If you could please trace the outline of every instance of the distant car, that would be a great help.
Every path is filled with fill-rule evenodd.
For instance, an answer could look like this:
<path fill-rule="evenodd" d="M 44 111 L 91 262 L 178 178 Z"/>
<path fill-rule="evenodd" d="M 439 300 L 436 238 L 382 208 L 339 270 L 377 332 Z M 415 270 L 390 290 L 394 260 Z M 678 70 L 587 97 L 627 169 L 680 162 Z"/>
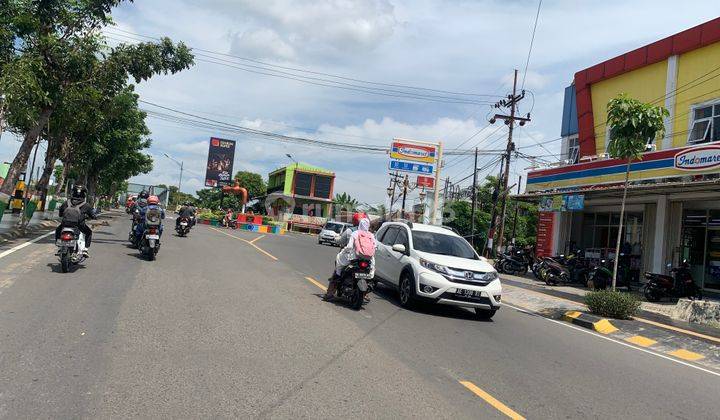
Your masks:
<path fill-rule="evenodd" d="M 323 227 L 321 231 L 318 236 L 318 244 L 329 244 L 335 246 L 337 246 L 341 235 L 344 230 L 353 225 L 346 223 L 332 221 L 328 221 Z"/>
<path fill-rule="evenodd" d="M 419 301 L 462 307 L 473 308 L 478 318 L 491 319 L 500 307 L 502 289 L 498 273 L 486 259 L 478 255 L 470 244 L 458 234 L 444 227 L 406 222 L 385 222 L 377 233 L 378 247 L 375 257 L 375 275 L 377 279 L 399 290 L 401 307 L 411 307 L 414 302 Z"/>

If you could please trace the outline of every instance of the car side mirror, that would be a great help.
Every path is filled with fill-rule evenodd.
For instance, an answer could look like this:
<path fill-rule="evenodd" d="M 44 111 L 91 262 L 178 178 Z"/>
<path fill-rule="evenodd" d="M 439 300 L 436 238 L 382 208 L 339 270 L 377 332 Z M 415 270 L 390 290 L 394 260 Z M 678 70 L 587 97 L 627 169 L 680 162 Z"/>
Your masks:
<path fill-rule="evenodd" d="M 395 244 L 392 246 L 392 250 L 396 252 L 404 254 L 406 251 L 406 247 L 402 244 Z"/>

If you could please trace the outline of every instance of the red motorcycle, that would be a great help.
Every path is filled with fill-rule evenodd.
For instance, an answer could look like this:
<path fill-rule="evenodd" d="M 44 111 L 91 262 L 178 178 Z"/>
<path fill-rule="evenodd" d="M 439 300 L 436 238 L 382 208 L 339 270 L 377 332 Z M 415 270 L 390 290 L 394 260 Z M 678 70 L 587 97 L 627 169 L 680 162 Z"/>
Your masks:
<path fill-rule="evenodd" d="M 679 267 L 673 268 L 670 276 L 661 274 L 646 272 L 645 277 L 648 281 L 644 287 L 643 292 L 646 299 L 650 302 L 655 302 L 660 301 L 663 297 L 676 298 L 687 297 L 691 299 L 702 299 L 702 291 L 698 288 L 693 279 L 687 260 L 683 260 Z"/>

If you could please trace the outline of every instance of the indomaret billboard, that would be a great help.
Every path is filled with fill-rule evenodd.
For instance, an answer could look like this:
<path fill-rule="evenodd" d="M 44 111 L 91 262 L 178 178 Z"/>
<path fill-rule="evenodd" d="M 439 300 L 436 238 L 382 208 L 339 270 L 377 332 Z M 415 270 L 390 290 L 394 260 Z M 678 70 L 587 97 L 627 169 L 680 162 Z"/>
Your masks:
<path fill-rule="evenodd" d="M 212 137 L 210 140 L 205 181 L 205 186 L 210 187 L 217 187 L 231 184 L 232 179 L 235 145 L 235 141 L 216 138 Z"/>

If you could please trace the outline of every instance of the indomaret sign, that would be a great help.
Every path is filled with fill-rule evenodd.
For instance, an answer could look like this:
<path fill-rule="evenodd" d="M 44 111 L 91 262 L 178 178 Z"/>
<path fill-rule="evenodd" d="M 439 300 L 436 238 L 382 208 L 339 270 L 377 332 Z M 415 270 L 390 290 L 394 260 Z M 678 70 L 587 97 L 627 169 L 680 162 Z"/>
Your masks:
<path fill-rule="evenodd" d="M 230 184 L 232 179 L 233 166 L 235 145 L 235 141 L 216 138 L 212 137 L 210 140 L 205 181 L 205 186 L 210 187 L 219 187 Z"/>
<path fill-rule="evenodd" d="M 675 168 L 685 171 L 705 171 L 712 168 L 720 167 L 720 145 L 709 145 L 707 146 L 701 146 L 683 150 L 675 155 L 674 164 Z"/>

